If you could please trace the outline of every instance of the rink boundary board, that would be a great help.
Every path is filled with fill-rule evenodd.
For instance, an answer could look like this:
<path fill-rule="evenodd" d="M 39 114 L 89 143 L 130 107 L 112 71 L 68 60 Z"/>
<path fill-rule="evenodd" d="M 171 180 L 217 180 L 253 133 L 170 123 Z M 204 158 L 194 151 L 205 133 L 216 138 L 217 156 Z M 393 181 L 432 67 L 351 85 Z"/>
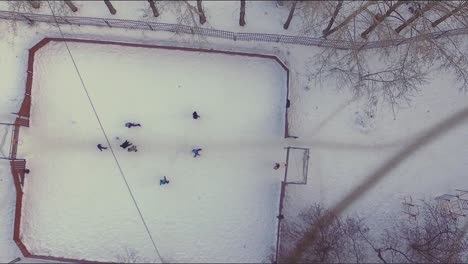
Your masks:
<path fill-rule="evenodd" d="M 296 137 L 289 135 L 289 124 L 288 117 L 289 99 L 290 71 L 286 64 L 275 55 L 231 51 L 210 49 L 186 47 L 170 46 L 124 42 L 71 38 L 52 38 L 46 37 L 34 45 L 28 52 L 27 73 L 24 98 L 22 102 L 15 121 L 10 154 L 10 165 L 16 192 L 16 199 L 13 238 L 14 241 L 25 258 L 64 262 L 99 263 L 98 261 L 47 256 L 31 254 L 22 241 L 20 232 L 21 228 L 22 205 L 23 195 L 23 187 L 26 165 L 26 160 L 22 159 L 17 159 L 17 153 L 20 131 L 21 126 L 29 127 L 31 105 L 32 87 L 34 71 L 34 63 L 35 53 L 50 42 L 66 42 L 109 45 L 115 45 L 129 47 L 159 49 L 208 53 L 261 58 L 273 60 L 280 65 L 286 74 L 286 94 L 285 111 L 284 138 Z"/>

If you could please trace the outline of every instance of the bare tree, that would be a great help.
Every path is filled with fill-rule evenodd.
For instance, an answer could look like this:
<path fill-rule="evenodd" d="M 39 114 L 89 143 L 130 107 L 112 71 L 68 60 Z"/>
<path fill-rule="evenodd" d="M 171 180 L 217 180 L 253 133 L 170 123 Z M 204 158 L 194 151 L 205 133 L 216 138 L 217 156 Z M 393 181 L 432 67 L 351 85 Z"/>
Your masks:
<path fill-rule="evenodd" d="M 206 24 L 206 17 L 202 7 L 202 0 L 197 0 L 197 9 L 199 17 L 200 24 L 203 25 L 205 22 Z"/>
<path fill-rule="evenodd" d="M 322 32 L 324 35 L 328 33 L 333 25 L 335 21 L 337 16 L 340 11 L 343 4 L 343 0 L 339 1 L 338 2 L 333 13 L 333 14 L 330 19 L 327 25 L 327 26 Z"/>
<path fill-rule="evenodd" d="M 169 13 L 177 19 L 177 24 L 183 25 L 187 25 L 193 27 L 199 27 L 200 25 L 199 12 L 195 1 L 163 1 L 149 0 L 154 2 L 155 6 L 157 9 L 159 17 L 155 17 L 151 5 L 146 5 L 146 7 L 142 9 L 142 19 L 146 21 L 158 21 L 160 15 L 165 13 Z M 206 37 L 201 35 L 197 34 L 192 30 L 192 35 L 190 36 L 193 41 L 201 42 L 205 42 L 207 41 Z M 185 34 L 188 32 L 184 30 L 180 32 L 175 32 L 175 34 Z M 208 15 L 206 10 L 203 10 L 204 14 Z M 210 23 L 207 19 L 206 24 Z"/>
<path fill-rule="evenodd" d="M 112 15 L 115 15 L 117 11 L 116 10 L 113 6 L 110 0 L 104 0 L 104 2 L 106 5 L 109 11 Z"/>
<path fill-rule="evenodd" d="M 159 16 L 159 12 L 156 6 L 155 1 L 156 0 L 148 0 L 150 7 L 153 13 L 154 18 L 155 17 L 158 17 Z"/>
<path fill-rule="evenodd" d="M 436 27 L 441 23 L 446 20 L 450 17 L 461 11 L 467 7 L 468 7 L 468 1 L 465 1 L 461 3 L 457 7 L 447 12 L 442 16 L 438 19 L 433 22 L 432 22 L 431 26 L 434 27 Z M 466 9 L 465 12 L 463 13 L 466 13 Z"/>
<path fill-rule="evenodd" d="M 319 85 L 325 84 L 329 87 L 349 88 L 356 97 L 365 97 L 374 102 L 387 102 L 394 108 L 402 103 L 409 103 L 411 99 L 427 81 L 433 71 L 448 72 L 454 75 L 460 90 L 468 91 L 468 52 L 461 37 L 444 36 L 434 39 L 425 37 L 436 28 L 455 29 L 468 26 L 468 1 L 447 2 L 429 1 L 398 1 L 337 1 L 333 2 L 305 1 L 296 7 L 297 13 L 303 20 L 304 33 L 320 34 L 325 38 L 338 41 L 345 40 L 351 43 L 348 50 L 342 51 L 332 48 L 324 48 L 322 52 L 313 58 L 314 64 L 310 71 L 309 79 Z M 376 47 L 372 50 L 362 49 L 361 43 L 368 41 L 379 41 L 383 42 L 397 38 L 408 38 L 413 37 L 407 44 L 395 47 L 385 48 Z"/>
<path fill-rule="evenodd" d="M 386 230 L 382 236 L 381 243 L 383 244 L 375 249 L 380 259 L 386 263 L 390 262 L 395 263 L 462 263 L 467 261 L 466 256 L 468 249 L 468 237 L 465 230 L 461 227 L 461 221 L 448 210 L 439 204 L 424 202 L 420 208 L 420 214 L 414 218 L 403 218 L 395 224 L 393 228 Z"/>
<path fill-rule="evenodd" d="M 315 56 L 313 60 L 315 64 L 311 67 L 309 79 L 314 80 L 316 85 L 323 86 L 340 87 L 340 89 L 349 89 L 357 97 L 364 97 L 375 104 L 379 101 L 384 101 L 392 106 L 396 106 L 402 103 L 408 103 L 411 99 L 419 91 L 419 86 L 427 81 L 428 66 L 424 60 L 412 53 L 411 45 L 382 50 L 374 50 L 364 51 L 360 50 L 340 51 L 330 48 Z"/>
<path fill-rule="evenodd" d="M 396 28 L 395 27 L 395 32 L 399 34 L 402 30 L 415 21 L 419 18 L 426 12 L 430 10 L 436 5 L 439 3 L 435 2 L 430 2 L 424 5 L 425 6 L 414 11 L 414 15 L 412 16 L 408 19 L 404 21 L 401 25 Z"/>
<path fill-rule="evenodd" d="M 393 4 L 391 3 L 389 3 L 389 7 L 388 9 L 383 15 L 378 13 L 374 16 L 374 20 L 372 24 L 365 30 L 361 33 L 361 37 L 367 39 L 369 33 L 373 31 L 379 24 L 383 22 L 385 18 L 389 17 L 396 9 L 404 3 L 404 1 L 402 0 L 400 0 Z"/>
<path fill-rule="evenodd" d="M 78 9 L 73 3 L 71 0 L 64 0 L 65 4 L 73 11 L 71 12 L 77 12 L 78 10 Z"/>
<path fill-rule="evenodd" d="M 122 254 L 117 255 L 116 258 L 118 263 L 154 263 L 154 261 L 148 261 L 147 259 L 140 257 L 138 251 L 132 248 L 125 248 L 124 253 Z"/>
<path fill-rule="evenodd" d="M 294 15 L 295 9 L 296 11 L 296 6 L 298 2 L 298 0 L 294 0 L 292 3 L 288 17 L 286 21 L 283 26 L 284 29 L 288 29 L 292 20 L 292 19 Z"/>
<path fill-rule="evenodd" d="M 344 3 L 344 1 L 301 1 L 297 3 L 294 15 L 299 20 L 298 24 L 302 27 L 299 28 L 300 32 L 305 35 L 320 36 L 322 31 L 329 25 L 327 24 L 333 23 L 337 20 L 332 19 L 334 13 L 336 12 L 336 17 L 340 12 L 341 8 L 339 3 Z"/>
<path fill-rule="evenodd" d="M 194 26 L 199 26 L 201 23 L 200 18 L 200 14 L 199 10 L 196 6 L 192 5 L 191 1 L 159 1 L 158 5 L 160 13 L 167 12 L 171 12 L 177 18 L 177 22 L 180 24 Z M 206 15 L 204 10 L 203 16 Z M 197 18 L 198 15 L 198 20 Z"/>
<path fill-rule="evenodd" d="M 454 212 L 443 203 L 429 202 L 422 200 L 422 204 L 410 204 L 418 207 L 417 214 L 408 214 L 404 209 L 401 216 L 394 219 L 391 228 L 383 230 L 380 236 L 371 233 L 369 229 L 359 217 L 348 217 L 344 220 L 322 206 L 315 204 L 301 213 L 299 220 L 288 224 L 281 229 L 280 257 L 278 261 L 290 263 L 300 262 L 319 263 L 354 263 L 373 262 L 377 259 L 384 263 L 466 263 L 468 259 L 468 235 L 464 225 L 465 221 L 461 215 Z"/>
<path fill-rule="evenodd" d="M 15 12 L 28 13 L 32 13 L 36 11 L 36 8 L 32 5 L 30 1 L 18 1 L 14 0 L 16 1 L 9 1 L 7 2 L 9 10 Z M 54 13 L 57 15 L 69 15 L 72 10 L 67 6 L 67 1 L 48 1 L 50 2 L 45 2 L 45 4 L 44 8 L 49 9 L 49 7 L 53 9 Z M 16 27 L 15 23 L 14 22 L 13 20 L 12 27 Z M 39 0 L 38 2 L 37 0 L 36 4 L 40 4 Z M 30 24 L 33 24 L 32 21 L 29 21 Z"/>
<path fill-rule="evenodd" d="M 118 263 L 139 263 L 143 262 L 138 255 L 138 252 L 134 249 L 125 248 L 125 250 L 124 254 L 119 255 L 116 257 Z"/>
<path fill-rule="evenodd" d="M 343 19 L 338 25 L 323 33 L 323 37 L 326 38 L 330 35 L 344 27 L 350 25 L 348 24 L 352 21 L 359 15 L 366 10 L 372 5 L 377 4 L 377 2 L 371 1 L 367 1 L 354 11 Z"/>
<path fill-rule="evenodd" d="M 70 1 L 50 1 L 46 3 L 48 3 L 48 7 L 52 9 L 54 14 L 58 16 L 66 16 L 71 14 L 75 9 L 70 8 L 70 3 L 73 7 L 75 5 Z M 78 9 L 75 6 L 76 10 Z"/>
<path fill-rule="evenodd" d="M 18 1 L 10 0 L 6 3 L 8 3 L 8 7 L 10 11 L 16 12 L 31 13 L 35 10 L 34 9 L 38 8 L 41 6 L 37 7 L 35 4 L 36 7 L 34 7 L 32 3 L 28 1 Z"/>
<path fill-rule="evenodd" d="M 309 233 L 312 229 L 317 230 L 317 235 L 314 240 L 310 242 L 304 252 L 296 261 L 303 263 L 337 263 L 352 262 L 361 263 L 367 260 L 366 251 L 369 246 L 363 236 L 368 234 L 369 230 L 361 219 L 352 217 L 348 217 L 343 219 L 335 215 L 330 211 L 318 204 L 315 204 L 301 212 L 298 221 L 287 224 L 282 229 L 281 247 L 278 262 L 288 261 L 285 257 L 292 253 L 291 249 L 294 249 L 294 244 L 301 239 L 304 235 Z"/>
<path fill-rule="evenodd" d="M 240 26 L 244 26 L 246 24 L 245 19 L 245 13 L 246 1 L 244 0 L 240 0 L 240 13 L 239 24 Z"/>

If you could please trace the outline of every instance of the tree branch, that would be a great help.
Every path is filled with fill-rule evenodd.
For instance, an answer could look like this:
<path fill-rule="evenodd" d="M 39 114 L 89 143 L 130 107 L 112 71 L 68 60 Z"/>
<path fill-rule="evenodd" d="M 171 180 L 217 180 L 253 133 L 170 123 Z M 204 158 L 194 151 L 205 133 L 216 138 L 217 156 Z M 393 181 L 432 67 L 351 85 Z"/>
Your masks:
<path fill-rule="evenodd" d="M 64 0 L 65 4 L 73 11 L 71 12 L 77 12 L 78 10 L 78 9 L 73 3 L 71 0 Z"/>
<path fill-rule="evenodd" d="M 377 2 L 372 1 L 368 1 L 358 9 L 356 10 L 350 15 L 346 18 L 338 25 L 334 28 L 330 30 L 323 34 L 323 37 L 326 38 L 330 35 L 332 34 L 343 27 L 347 24 L 354 18 L 365 10 L 370 6 L 374 4 L 377 4 Z"/>
<path fill-rule="evenodd" d="M 437 2 L 431 2 L 427 4 L 421 9 L 416 11 L 414 15 L 407 20 L 401 25 L 394 30 L 396 31 L 394 32 L 399 33 L 405 28 L 420 17 L 426 12 L 433 8 L 436 4 L 437 6 Z"/>
<path fill-rule="evenodd" d="M 403 252 L 399 250 L 392 247 L 388 247 L 388 248 L 383 249 L 386 251 L 388 250 L 396 252 L 402 255 L 405 259 L 411 263 L 415 262 L 411 260 L 413 259 L 411 259 Z"/>
<path fill-rule="evenodd" d="M 361 37 L 365 39 L 367 39 L 369 33 L 373 31 L 380 23 L 384 21 L 384 19 L 390 16 L 392 12 L 393 12 L 406 1 L 402 0 L 399 0 L 398 2 L 394 4 L 388 9 L 384 15 L 378 14 L 377 14 L 373 17 L 375 17 L 373 24 L 366 29 L 366 30 L 361 33 Z"/>
<path fill-rule="evenodd" d="M 298 0 L 295 0 L 292 5 L 292 6 L 288 15 L 288 17 L 285 23 L 284 23 L 283 27 L 285 30 L 289 28 L 290 23 L 292 20 L 296 7 L 296 6 L 298 2 Z"/>
<path fill-rule="evenodd" d="M 468 1 L 465 1 L 464 3 L 460 5 L 456 8 L 451 11 L 435 21 L 430 25 L 433 27 L 435 27 L 448 18 L 458 12 L 465 7 L 468 6 Z"/>
<path fill-rule="evenodd" d="M 327 26 L 321 33 L 325 35 L 328 32 L 333 25 L 338 14 L 343 4 L 343 0 L 339 0 L 337 5 L 332 16 L 329 21 L 329 22 Z"/>

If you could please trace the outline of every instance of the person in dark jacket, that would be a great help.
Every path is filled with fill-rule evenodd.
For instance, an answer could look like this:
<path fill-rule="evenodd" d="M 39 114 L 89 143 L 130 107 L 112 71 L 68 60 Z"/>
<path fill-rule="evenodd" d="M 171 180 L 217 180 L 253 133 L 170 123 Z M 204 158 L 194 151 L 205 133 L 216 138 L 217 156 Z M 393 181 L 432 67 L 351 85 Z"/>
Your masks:
<path fill-rule="evenodd" d="M 125 149 L 133 144 L 131 143 L 127 140 L 124 140 L 126 141 L 119 146 L 122 147 L 124 149 Z"/>
<path fill-rule="evenodd" d="M 276 170 L 278 170 L 282 165 L 285 169 L 287 167 L 287 163 L 280 163 L 282 164 L 278 163 L 275 163 L 274 167 L 272 167 Z"/>
<path fill-rule="evenodd" d="M 198 157 L 196 156 L 201 156 L 199 152 L 203 149 L 199 148 L 197 149 L 192 149 L 192 153 L 194 154 L 194 158 Z"/>
<path fill-rule="evenodd" d="M 124 124 L 126 125 L 125 126 L 128 128 L 137 127 L 141 127 L 141 124 L 138 123 L 128 122 Z"/>
<path fill-rule="evenodd" d="M 101 145 L 103 144 L 98 144 L 97 147 L 102 153 L 103 148 L 104 150 L 108 148 Z"/>
<path fill-rule="evenodd" d="M 169 184 L 169 180 L 166 179 L 166 176 L 163 176 L 163 179 L 160 179 L 160 185 Z"/>
<path fill-rule="evenodd" d="M 199 119 L 201 117 L 195 110 L 192 114 L 193 119 Z"/>
<path fill-rule="evenodd" d="M 135 152 L 139 151 L 137 150 L 137 146 L 135 145 L 130 146 L 128 149 L 127 148 L 128 152 L 134 151 Z"/>
<path fill-rule="evenodd" d="M 280 168 L 280 164 L 279 163 L 275 163 L 274 167 L 272 167 L 276 170 L 278 170 Z"/>

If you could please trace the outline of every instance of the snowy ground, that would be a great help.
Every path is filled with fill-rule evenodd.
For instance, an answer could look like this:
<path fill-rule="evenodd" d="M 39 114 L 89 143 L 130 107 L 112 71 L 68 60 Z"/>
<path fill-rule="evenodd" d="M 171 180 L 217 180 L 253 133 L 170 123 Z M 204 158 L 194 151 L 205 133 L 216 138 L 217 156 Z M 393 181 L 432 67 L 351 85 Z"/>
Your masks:
<path fill-rule="evenodd" d="M 0 261 L 4 262 L 9 261 L 20 255 L 19 251 L 13 242 L 13 220 L 15 205 L 15 194 L 13 182 L 11 175 L 9 161 L 7 160 L 0 160 L 0 207 L 1 211 L 0 216 L 0 225 L 2 228 L 0 232 Z"/>
<path fill-rule="evenodd" d="M 276 54 L 282 58 L 291 69 L 290 112 L 290 133 L 300 137 L 296 140 L 284 141 L 262 140 L 263 144 L 270 146 L 276 151 L 287 145 L 311 148 L 307 185 L 287 185 L 286 217 L 291 218 L 304 207 L 315 202 L 321 202 L 328 206 L 333 206 L 356 186 L 364 181 L 371 172 L 408 144 L 422 132 L 458 111 L 465 108 L 468 102 L 468 97 L 454 88 L 449 75 L 434 75 L 430 83 L 424 86 L 408 107 L 401 108 L 393 115 L 390 109 L 380 106 L 371 119 L 363 110 L 366 104 L 359 100 L 352 100 L 350 93 L 337 91 L 337 87 L 318 88 L 308 80 L 311 58 L 319 49 L 315 48 L 271 43 L 241 43 L 208 38 L 200 39 L 165 33 L 86 27 L 62 27 L 67 37 L 76 37 L 211 48 Z M 400 205 L 402 197 L 411 195 L 413 199 L 426 198 L 431 199 L 437 195 L 453 192 L 455 188 L 467 189 L 466 171 L 468 171 L 468 143 L 467 139 L 468 123 L 464 120 L 460 125 L 426 145 L 384 177 L 377 185 L 364 193 L 346 212 L 363 216 L 370 227 L 378 231 L 392 223 L 387 219 L 394 219 L 401 211 Z M 57 28 L 42 24 L 30 26 L 19 23 L 15 34 L 6 22 L 0 21 L 1 30 L 0 36 L 4 41 L 0 42 L 1 57 L 0 64 L 0 88 L 4 96 L 0 97 L 0 116 L 3 122 L 11 122 L 14 117 L 11 112 L 16 112 L 23 97 L 27 50 L 45 36 L 58 36 Z M 265 2 L 272 6 L 267 10 L 273 18 L 264 14 L 261 8 L 266 4 L 261 1 L 251 3 L 259 8 L 247 9 L 247 25 L 245 30 L 236 26 L 237 10 L 229 10 L 236 3 L 227 3 L 224 7 L 218 2 L 209 2 L 223 10 L 221 17 L 207 5 L 210 23 L 216 28 L 238 31 L 255 31 L 285 33 L 277 20 L 285 17 L 283 10 L 274 14 L 274 3 Z M 1 207 L 0 221 L 2 233 L 0 247 L 0 261 L 8 261 L 19 254 L 11 239 L 13 218 L 14 191 L 9 170 L 6 164 L 1 175 L 0 197 Z M 271 164 L 284 156 L 276 153 L 263 166 L 271 171 Z M 147 188 L 156 188 L 156 172 L 143 175 L 152 179 Z M 91 141 L 80 138 L 81 143 L 76 146 L 87 150 L 95 145 L 84 146 Z M 123 16 L 125 11 L 130 9 L 120 8 L 117 16 Z M 271 174 L 272 180 L 278 180 L 282 174 Z M 79 15 L 91 16 L 83 9 Z M 103 8 L 101 15 L 110 17 Z M 172 19 L 166 17 L 160 22 L 168 22 Z M 123 187 L 115 186 L 113 192 Z M 142 250 L 150 248 L 147 243 Z M 292 30 L 297 30 L 293 21 Z M 186 162 L 195 162 L 188 157 Z M 134 219 L 135 225 L 139 224 L 138 219 Z M 174 149 L 170 155 L 175 156 Z M 135 19 L 139 17 L 125 17 Z M 123 4 L 119 2 L 114 6 Z M 159 231 L 154 235 L 158 237 Z"/>
<path fill-rule="evenodd" d="M 239 26 L 239 17 L 240 1 L 205 1 L 203 4 L 207 22 L 203 27 L 246 32 L 279 33 L 293 35 L 298 35 L 302 30 L 301 19 L 293 19 L 289 30 L 284 30 L 283 25 L 289 13 L 288 6 L 278 7 L 274 1 L 246 1 L 246 24 L 243 28 Z M 51 4 L 56 10 L 57 15 L 67 15 L 93 17 L 101 17 L 119 19 L 144 20 L 167 23 L 178 23 L 177 17 L 180 17 L 180 13 L 185 13 L 185 6 L 182 2 L 177 4 L 172 1 L 159 1 L 157 4 L 160 14 L 158 18 L 154 18 L 147 1 L 113 1 L 112 4 L 118 12 L 114 15 L 110 14 L 106 6 L 103 1 L 79 1 L 73 0 L 79 11 L 74 13 L 65 8 L 64 12 L 58 11 L 60 5 L 51 0 Z M 46 2 L 43 2 L 42 8 L 38 10 L 34 10 L 35 13 L 47 14 L 51 13 L 49 7 Z M 9 4 L 5 1 L 0 1 L 0 10 L 9 10 Z M 193 6 L 197 6 L 195 1 L 189 1 Z M 192 21 L 190 18 L 185 21 L 192 25 Z"/>
<path fill-rule="evenodd" d="M 257 262 L 267 259 L 275 242 L 275 226 L 280 175 L 271 170 L 270 161 L 283 154 L 282 148 L 269 147 L 269 142 L 279 141 L 283 135 L 286 88 L 286 73 L 274 60 L 179 51 L 133 48 L 103 45 L 69 43 L 70 47 L 87 88 L 121 165 L 165 261 L 178 261 Z M 98 152 L 96 143 L 104 143 L 104 138 L 63 43 L 51 43 L 37 53 L 34 71 L 31 128 L 22 129 L 19 156 L 27 160 L 33 175 L 26 180 L 22 224 L 22 239 L 32 254 L 111 261 L 126 247 L 137 249 L 146 260 L 155 259 L 154 252 L 124 185 L 110 151 Z M 118 147 L 126 138 L 138 146 L 138 153 L 131 153 Z M 194 159 L 190 153 L 193 147 L 203 147 L 202 157 Z M 137 121 L 144 127 L 129 129 L 123 126 L 125 121 Z M 171 182 L 166 186 L 159 186 L 159 181 L 165 174 Z M 190 115 L 196 109 L 203 117 L 195 122 Z"/>

